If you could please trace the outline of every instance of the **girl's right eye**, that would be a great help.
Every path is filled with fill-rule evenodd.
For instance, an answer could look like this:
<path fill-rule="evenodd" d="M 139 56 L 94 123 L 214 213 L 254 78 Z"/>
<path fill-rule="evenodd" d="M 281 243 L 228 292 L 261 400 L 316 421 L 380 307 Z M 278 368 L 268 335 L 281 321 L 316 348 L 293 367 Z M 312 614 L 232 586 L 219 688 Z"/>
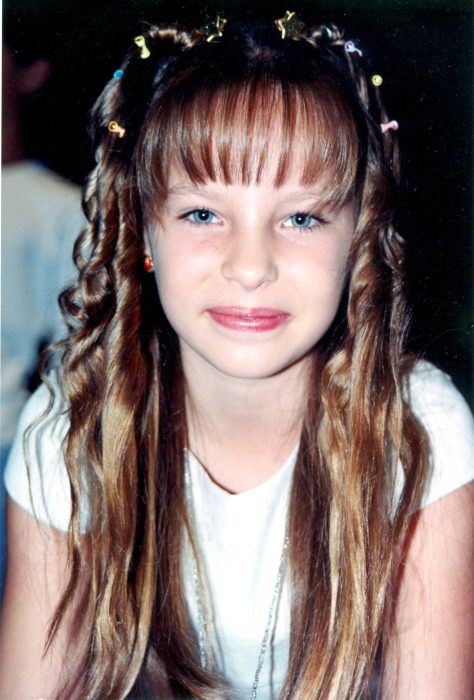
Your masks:
<path fill-rule="evenodd" d="M 216 215 L 209 210 L 205 209 L 194 209 L 184 215 L 184 219 L 192 223 L 201 224 L 209 224 L 216 223 L 217 219 Z"/>

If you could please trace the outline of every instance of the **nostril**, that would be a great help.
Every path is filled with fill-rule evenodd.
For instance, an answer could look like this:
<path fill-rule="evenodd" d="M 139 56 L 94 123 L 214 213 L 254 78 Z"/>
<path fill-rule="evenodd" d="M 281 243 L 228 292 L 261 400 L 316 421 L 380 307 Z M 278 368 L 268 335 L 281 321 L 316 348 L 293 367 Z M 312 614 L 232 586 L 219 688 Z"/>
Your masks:
<path fill-rule="evenodd" d="M 263 267 L 258 267 L 255 265 L 248 265 L 248 266 L 229 264 L 223 264 L 222 272 L 225 279 L 238 283 L 245 288 L 254 288 L 269 282 L 275 281 L 277 277 L 276 267 L 272 264 Z"/>
<path fill-rule="evenodd" d="M 251 246 L 243 250 L 242 246 L 233 246 L 226 257 L 222 265 L 222 273 L 225 279 L 236 282 L 245 288 L 255 288 L 263 284 L 275 281 L 278 276 L 277 266 L 273 256 L 269 250 L 259 247 Z"/>

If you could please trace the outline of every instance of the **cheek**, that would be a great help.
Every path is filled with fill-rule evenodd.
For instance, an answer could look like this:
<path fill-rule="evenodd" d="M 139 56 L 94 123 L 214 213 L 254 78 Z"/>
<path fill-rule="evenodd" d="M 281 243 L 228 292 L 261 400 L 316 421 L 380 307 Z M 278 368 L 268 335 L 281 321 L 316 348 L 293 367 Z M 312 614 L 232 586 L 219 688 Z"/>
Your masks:
<path fill-rule="evenodd" d="M 168 239 L 163 241 L 158 241 L 154 248 L 155 254 L 155 275 L 160 301 L 166 316 L 173 327 L 177 331 L 182 319 L 187 315 L 193 301 L 196 297 L 197 290 L 201 289 L 202 281 L 206 273 L 207 266 L 203 263 L 202 258 L 190 249 L 189 245 L 178 245 L 174 240 L 172 245 Z"/>
<path fill-rule="evenodd" d="M 169 247 L 159 238 L 153 241 L 152 246 L 154 262 L 154 271 L 159 297 L 164 311 L 170 322 L 171 322 L 170 314 L 174 300 L 179 291 L 179 287 L 177 281 L 186 277 L 178 267 L 178 259 L 174 261 L 170 255 Z"/>
<path fill-rule="evenodd" d="M 156 236 L 152 247 L 154 252 L 155 266 L 161 277 L 177 277 L 182 278 L 193 276 L 197 278 L 202 275 L 214 261 L 215 247 L 210 245 L 206 240 L 202 240 L 190 235 L 184 235 L 180 232 L 174 233 L 160 233 Z"/>
<path fill-rule="evenodd" d="M 314 295 L 321 297 L 339 296 L 344 286 L 348 268 L 349 241 L 336 241 L 329 239 L 318 241 L 316 246 L 299 252 L 291 261 L 292 273 L 293 278 L 306 286 L 310 290 L 314 290 Z"/>
<path fill-rule="evenodd" d="M 186 281 L 189 277 L 190 271 L 188 267 L 188 257 L 183 250 L 178 247 L 165 233 L 161 232 L 157 234 L 153 243 L 154 263 L 154 268 L 159 292 L 160 296 L 165 295 L 170 291 L 174 293 L 178 292 L 179 285 Z"/>
<path fill-rule="evenodd" d="M 347 268 L 349 253 L 352 237 L 346 234 L 332 237 L 329 235 L 328 239 L 323 241 L 319 253 L 319 262 L 322 269 L 326 270 L 329 274 L 333 274 L 337 276 L 344 276 Z"/>
<path fill-rule="evenodd" d="M 155 267 L 155 276 L 157 284 L 158 294 L 163 311 L 169 323 L 175 332 L 180 336 L 182 329 L 183 319 L 186 315 L 186 309 L 188 308 L 187 297 L 183 285 L 178 283 L 180 276 L 179 270 L 176 275 L 170 274 L 170 270 L 161 266 Z"/>
<path fill-rule="evenodd" d="M 189 281 L 189 277 L 186 272 L 185 268 L 177 263 L 173 265 L 169 265 L 161 258 L 158 263 L 155 263 L 155 275 L 157 284 L 158 292 L 163 307 L 166 313 L 168 308 L 172 307 L 174 303 L 178 303 L 180 298 L 182 297 Z"/>

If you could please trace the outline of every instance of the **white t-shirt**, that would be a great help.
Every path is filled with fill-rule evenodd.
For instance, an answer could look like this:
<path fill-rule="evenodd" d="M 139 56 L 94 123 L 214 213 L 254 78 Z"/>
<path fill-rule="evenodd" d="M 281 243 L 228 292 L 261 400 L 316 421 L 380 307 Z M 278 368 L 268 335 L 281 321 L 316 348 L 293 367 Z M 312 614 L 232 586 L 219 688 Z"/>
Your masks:
<path fill-rule="evenodd" d="M 289 494 L 296 453 L 296 447 L 284 465 L 267 481 L 255 488 L 233 496 L 215 485 L 194 457 L 187 453 L 198 544 L 209 595 L 207 605 L 211 623 L 209 631 L 218 668 L 234 690 L 232 700 L 249 700 L 276 582 L 284 536 Z M 419 362 L 409 379 L 409 397 L 414 411 L 428 432 L 432 453 L 432 469 L 422 499 L 424 507 L 474 479 L 474 422 L 468 407 L 447 376 L 426 362 Z M 44 420 L 33 431 L 27 452 L 32 472 L 32 491 L 38 518 L 62 530 L 67 530 L 70 510 L 68 482 L 61 456 L 61 442 L 67 431 L 67 419 L 62 415 Z M 260 676 L 258 694 L 259 700 L 269 700 L 277 696 L 285 675 L 288 656 L 289 626 L 289 590 L 284 579 L 274 627 Z M 41 387 L 27 405 L 22 417 L 5 475 L 7 489 L 12 498 L 27 511 L 32 511 L 23 453 L 23 433 L 26 426 L 44 409 L 48 392 Z M 193 623 L 199 628 L 196 597 L 192 577 L 192 558 L 188 555 L 185 559 L 185 590 Z M 82 512 L 82 527 L 87 530 L 87 514 Z M 57 416 L 61 409 L 58 402 L 53 413 Z M 399 473 L 398 486 L 403 483 Z"/>
<path fill-rule="evenodd" d="M 291 483 L 297 452 L 297 446 L 283 466 L 269 479 L 254 489 L 233 495 L 223 490 L 214 483 L 192 454 L 187 453 L 192 489 L 194 523 L 205 580 L 209 593 L 206 606 L 210 619 L 209 633 L 216 665 L 233 689 L 232 700 L 249 700 L 275 589 L 285 535 L 287 510 Z M 266 651 L 258 685 L 258 700 L 268 700 L 277 696 L 285 678 L 289 652 L 290 602 L 287 580 L 283 579 L 278 606 L 270 628 L 271 643 Z M 199 619 L 192 575 L 192 560 L 188 555 L 185 568 L 186 596 L 195 628 L 199 630 Z"/>

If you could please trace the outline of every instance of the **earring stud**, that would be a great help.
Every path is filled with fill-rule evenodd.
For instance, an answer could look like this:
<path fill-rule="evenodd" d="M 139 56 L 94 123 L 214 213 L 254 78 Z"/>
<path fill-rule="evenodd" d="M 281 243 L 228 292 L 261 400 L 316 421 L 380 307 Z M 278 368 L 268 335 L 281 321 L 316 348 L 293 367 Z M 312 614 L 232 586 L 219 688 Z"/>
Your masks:
<path fill-rule="evenodd" d="M 153 271 L 154 267 L 154 262 L 152 257 L 148 255 L 144 255 L 143 258 L 143 267 L 146 273 L 149 273 Z"/>

